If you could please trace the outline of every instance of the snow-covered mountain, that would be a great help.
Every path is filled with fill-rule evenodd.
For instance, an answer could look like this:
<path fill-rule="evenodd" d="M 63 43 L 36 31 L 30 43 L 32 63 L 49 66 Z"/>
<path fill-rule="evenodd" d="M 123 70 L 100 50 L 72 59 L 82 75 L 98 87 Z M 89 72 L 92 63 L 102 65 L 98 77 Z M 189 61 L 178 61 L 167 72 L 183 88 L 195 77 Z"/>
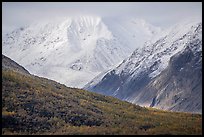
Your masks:
<path fill-rule="evenodd" d="M 2 46 L 3 44 L 2 53 L 26 68 L 30 73 L 55 80 L 68 86 L 81 88 L 88 82 L 103 71 L 109 69 L 113 66 L 119 64 L 124 58 L 128 57 L 134 49 L 156 36 L 160 32 L 160 28 L 152 26 L 143 20 L 130 18 L 126 19 L 106 19 L 96 16 L 81 16 L 77 17 L 71 17 L 60 19 L 55 21 L 51 21 L 34 23 L 25 27 L 22 27 L 4 36 L 3 37 Z"/>
<path fill-rule="evenodd" d="M 114 96 L 121 99 L 144 106 L 148 106 L 171 110 L 182 111 L 200 112 L 201 114 L 202 108 L 202 60 L 202 25 L 201 21 L 193 20 L 195 21 L 190 20 L 178 24 L 166 30 L 156 42 L 152 42 L 146 43 L 142 48 L 138 48 L 133 52 L 131 56 L 126 59 L 118 66 L 106 72 L 102 73 L 95 78 L 84 87 L 86 89 L 108 95 Z"/>

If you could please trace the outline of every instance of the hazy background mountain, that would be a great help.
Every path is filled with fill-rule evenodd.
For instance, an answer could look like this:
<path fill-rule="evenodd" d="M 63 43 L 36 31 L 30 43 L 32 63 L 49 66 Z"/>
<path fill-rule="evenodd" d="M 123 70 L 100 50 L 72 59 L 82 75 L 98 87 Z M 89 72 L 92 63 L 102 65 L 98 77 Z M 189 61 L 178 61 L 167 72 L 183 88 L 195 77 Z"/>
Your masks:
<path fill-rule="evenodd" d="M 48 22 L 41 22 L 32 24 L 28 26 L 17 29 L 3 37 L 3 42 L 2 53 L 11 58 L 26 68 L 30 73 L 52 79 L 72 87 L 82 87 L 100 73 L 118 64 L 132 52 L 135 48 L 149 40 L 156 37 L 160 30 L 160 28 L 154 26 L 141 19 L 125 18 L 127 20 L 110 18 L 104 20 L 100 17 L 96 16 L 81 16 L 77 17 L 70 17 Z"/>

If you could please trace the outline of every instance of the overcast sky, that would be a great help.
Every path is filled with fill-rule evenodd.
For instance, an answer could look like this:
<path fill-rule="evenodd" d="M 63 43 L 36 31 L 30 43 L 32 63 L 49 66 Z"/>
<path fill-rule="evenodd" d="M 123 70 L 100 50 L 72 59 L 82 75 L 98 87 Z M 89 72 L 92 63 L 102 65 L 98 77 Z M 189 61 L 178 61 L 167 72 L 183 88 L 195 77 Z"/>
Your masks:
<path fill-rule="evenodd" d="M 3 2 L 2 7 L 2 28 L 3 34 L 16 28 L 32 23 L 33 21 L 44 20 L 52 18 L 74 15 L 88 14 L 89 15 L 98 15 L 103 17 L 132 16 L 136 18 L 141 18 L 154 25 L 163 27 L 167 27 L 178 22 L 179 21 L 186 18 L 196 17 L 197 18 L 202 18 L 202 2 L 133 2 L 90 2 L 48 2 Z"/>

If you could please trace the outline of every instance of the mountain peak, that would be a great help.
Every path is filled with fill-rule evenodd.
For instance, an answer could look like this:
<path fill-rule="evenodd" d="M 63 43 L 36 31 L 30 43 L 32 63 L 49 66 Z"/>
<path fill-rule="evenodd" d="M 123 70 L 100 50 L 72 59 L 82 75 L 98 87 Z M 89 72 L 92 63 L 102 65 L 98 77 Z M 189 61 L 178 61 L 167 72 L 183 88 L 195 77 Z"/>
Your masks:
<path fill-rule="evenodd" d="M 107 72 L 94 79 L 84 87 L 86 89 L 108 95 L 116 97 L 127 101 L 145 106 L 155 106 L 164 109 L 168 109 L 180 111 L 186 111 L 201 112 L 201 107 L 200 101 L 194 101 L 186 94 L 192 94 L 192 97 L 195 97 L 198 92 L 198 97 L 202 93 L 200 89 L 201 85 L 200 78 L 202 72 L 200 71 L 202 58 L 201 54 L 202 48 L 202 23 L 195 21 L 191 21 L 188 23 L 180 23 L 169 30 L 163 34 L 154 42 L 147 42 L 142 48 L 138 48 L 127 58 L 119 65 L 116 67 L 111 69 Z M 191 107 L 186 107 L 185 103 L 181 105 L 174 102 L 177 95 L 175 94 L 182 92 L 181 96 L 186 98 L 180 101 L 187 100 L 198 103 L 197 106 L 191 104 Z M 170 73 L 172 70 L 172 68 L 179 72 L 178 75 Z M 174 63 L 174 67 L 171 66 L 171 59 L 177 60 Z M 181 79 L 190 83 L 186 85 L 179 80 Z M 192 81 L 192 77 L 199 80 Z M 193 83 L 196 88 L 194 93 Z M 160 82 L 154 81 L 159 78 Z M 196 76 L 192 76 L 191 76 L 194 72 Z M 164 77 L 168 74 L 168 79 Z M 180 87 L 177 83 L 182 84 Z M 183 67 L 179 65 L 183 63 Z M 164 78 L 165 78 L 166 82 L 163 82 Z M 172 82 L 168 83 L 170 79 Z M 161 87 L 161 83 L 163 84 Z"/>
<path fill-rule="evenodd" d="M 72 16 L 55 19 L 48 21 L 36 22 L 26 27 L 22 27 L 7 35 L 3 39 L 3 53 L 17 62 L 23 65 L 30 72 L 37 75 L 53 79 L 69 86 L 76 87 L 82 87 L 89 81 L 97 75 L 102 72 L 121 62 L 125 58 L 138 46 L 142 45 L 145 41 L 150 39 L 154 35 L 148 27 L 144 25 L 144 21 L 137 22 L 139 24 L 132 23 L 130 19 L 124 20 L 120 19 L 118 20 L 112 19 L 108 20 L 95 15 L 81 15 L 79 16 Z M 150 26 L 156 32 L 156 27 Z M 66 79 L 68 75 L 70 78 Z M 15 54 L 11 53 L 15 52 Z"/>

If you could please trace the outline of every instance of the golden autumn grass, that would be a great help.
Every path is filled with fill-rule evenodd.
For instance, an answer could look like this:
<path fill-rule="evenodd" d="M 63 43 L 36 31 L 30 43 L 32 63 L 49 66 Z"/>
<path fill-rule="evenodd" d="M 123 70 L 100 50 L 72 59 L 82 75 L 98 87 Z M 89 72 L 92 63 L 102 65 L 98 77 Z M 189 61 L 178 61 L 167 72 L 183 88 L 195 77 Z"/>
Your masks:
<path fill-rule="evenodd" d="M 9 70 L 4 70 L 2 73 L 2 134 L 60 134 L 65 135 L 70 134 L 74 135 L 83 134 L 108 134 L 110 135 L 129 134 L 194 134 L 198 135 L 202 134 L 202 115 L 196 114 L 185 113 L 164 111 L 155 109 L 142 107 L 108 96 L 101 95 L 83 90 L 80 89 L 70 88 L 56 82 L 47 79 L 29 75 L 25 75 Z"/>

